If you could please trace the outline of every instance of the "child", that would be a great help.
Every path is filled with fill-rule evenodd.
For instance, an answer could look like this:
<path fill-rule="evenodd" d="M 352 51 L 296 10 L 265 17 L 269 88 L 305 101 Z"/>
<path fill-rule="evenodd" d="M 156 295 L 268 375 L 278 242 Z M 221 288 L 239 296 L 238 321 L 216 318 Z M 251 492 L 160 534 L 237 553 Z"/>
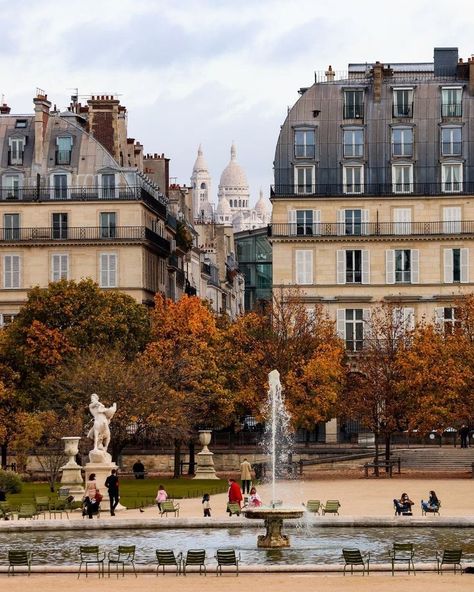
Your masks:
<path fill-rule="evenodd" d="M 167 500 L 168 496 L 165 490 L 163 485 L 160 485 L 157 493 L 156 500 L 159 511 L 161 512 L 161 503 Z"/>
<path fill-rule="evenodd" d="M 261 498 L 257 492 L 255 487 L 252 487 L 250 491 L 249 507 L 260 507 L 262 504 Z"/>
<path fill-rule="evenodd" d="M 204 513 L 204 517 L 211 517 L 210 509 L 210 496 L 208 493 L 204 493 L 202 501 Z"/>

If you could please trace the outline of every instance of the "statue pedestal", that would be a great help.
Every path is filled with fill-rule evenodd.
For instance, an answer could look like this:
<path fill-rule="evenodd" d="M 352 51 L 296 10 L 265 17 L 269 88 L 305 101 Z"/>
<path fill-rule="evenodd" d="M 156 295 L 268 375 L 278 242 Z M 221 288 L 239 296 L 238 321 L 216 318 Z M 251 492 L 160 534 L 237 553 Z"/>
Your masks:
<path fill-rule="evenodd" d="M 83 482 L 81 470 L 81 466 L 77 464 L 75 458 L 78 452 L 78 446 L 80 437 L 63 437 L 62 439 L 65 445 L 65 454 L 69 457 L 67 463 L 61 467 L 62 474 L 61 479 L 61 486 L 68 489 L 69 495 L 73 496 L 75 501 L 79 501 L 83 499 L 84 491 Z"/>
<path fill-rule="evenodd" d="M 196 456 L 196 461 L 197 467 L 194 479 L 202 479 L 217 480 L 219 479 L 216 474 L 213 459 L 213 453 L 209 451 L 208 444 L 210 443 L 212 430 L 199 430 L 199 438 L 200 442 L 203 446 L 203 449 Z"/>
<path fill-rule="evenodd" d="M 108 511 L 109 499 L 108 491 L 105 485 L 105 481 L 110 474 L 112 469 L 118 470 L 117 464 L 111 461 L 109 462 L 90 462 L 85 464 L 85 478 L 86 484 L 89 479 L 89 477 L 93 472 L 96 477 L 97 488 L 103 497 L 101 509 L 104 511 Z M 127 508 L 119 503 L 116 508 L 116 511 L 126 510 Z M 119 494 L 120 492 L 120 486 L 119 488 Z"/>

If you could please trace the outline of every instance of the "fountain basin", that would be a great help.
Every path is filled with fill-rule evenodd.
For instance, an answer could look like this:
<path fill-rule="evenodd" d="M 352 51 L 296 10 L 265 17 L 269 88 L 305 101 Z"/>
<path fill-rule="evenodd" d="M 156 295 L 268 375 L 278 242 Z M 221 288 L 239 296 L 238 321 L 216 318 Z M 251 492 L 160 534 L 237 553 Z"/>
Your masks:
<path fill-rule="evenodd" d="M 258 548 L 281 548 L 290 546 L 290 541 L 289 536 L 282 533 L 283 521 L 286 519 L 298 519 L 302 517 L 304 512 L 301 508 L 292 508 L 291 507 L 259 507 L 246 509 L 244 512 L 245 517 L 249 519 L 263 519 L 265 524 L 266 531 L 265 535 L 259 535 L 257 541 Z"/>

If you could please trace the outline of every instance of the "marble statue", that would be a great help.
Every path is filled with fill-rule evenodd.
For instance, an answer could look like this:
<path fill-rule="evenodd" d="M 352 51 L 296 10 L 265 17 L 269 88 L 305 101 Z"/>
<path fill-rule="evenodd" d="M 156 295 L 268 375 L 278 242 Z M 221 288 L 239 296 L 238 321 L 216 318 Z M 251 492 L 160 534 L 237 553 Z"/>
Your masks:
<path fill-rule="evenodd" d="M 111 420 L 116 412 L 117 406 L 115 402 L 111 407 L 106 407 L 100 402 L 97 394 L 93 393 L 91 396 L 91 401 L 89 405 L 89 409 L 94 419 L 93 424 L 87 436 L 92 439 L 94 443 L 93 449 L 91 452 L 97 459 L 100 457 L 106 459 L 111 456 L 107 452 L 107 450 L 111 437 L 109 426 Z"/>

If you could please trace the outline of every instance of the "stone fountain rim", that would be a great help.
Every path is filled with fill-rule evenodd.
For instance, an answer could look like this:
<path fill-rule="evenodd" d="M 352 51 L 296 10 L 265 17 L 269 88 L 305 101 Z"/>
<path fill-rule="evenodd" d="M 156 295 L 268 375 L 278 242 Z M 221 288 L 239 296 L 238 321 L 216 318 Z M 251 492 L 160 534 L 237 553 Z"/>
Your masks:
<path fill-rule="evenodd" d="M 265 506 L 245 509 L 242 511 L 246 518 L 253 519 L 265 519 L 269 517 L 272 517 L 284 519 L 294 519 L 301 518 L 305 512 L 305 508 L 295 507 L 289 507 L 279 506 L 275 507 Z"/>

